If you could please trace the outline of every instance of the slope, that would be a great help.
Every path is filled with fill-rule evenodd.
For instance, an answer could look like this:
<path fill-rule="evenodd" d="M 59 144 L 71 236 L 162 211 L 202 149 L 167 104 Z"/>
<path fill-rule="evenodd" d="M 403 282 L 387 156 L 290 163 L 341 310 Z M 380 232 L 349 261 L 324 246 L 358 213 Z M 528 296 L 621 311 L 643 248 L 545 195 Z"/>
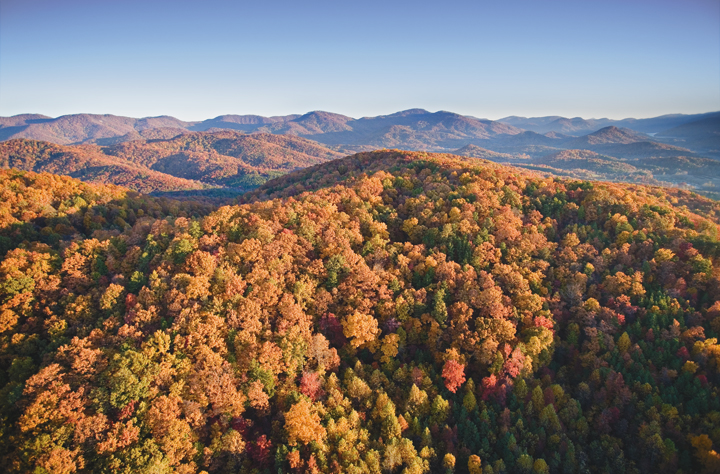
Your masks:
<path fill-rule="evenodd" d="M 251 187 L 254 183 L 248 180 L 277 175 L 339 157 L 344 155 L 299 137 L 259 133 L 251 134 L 229 131 L 218 132 L 188 133 L 166 140 L 140 140 L 125 143 L 103 149 L 104 153 L 159 171 L 183 178 L 197 180 L 216 185 L 235 187 Z"/>
<path fill-rule="evenodd" d="M 265 134 L 247 134 L 232 131 L 176 133 L 179 129 L 149 129 L 139 132 L 156 138 L 136 140 L 115 145 L 102 147 L 92 145 L 60 146 L 45 142 L 16 139 L 0 143 L 0 162 L 3 167 L 66 174 L 88 181 L 119 184 L 141 192 L 163 192 L 197 190 L 212 187 L 226 189 L 234 195 L 253 188 L 274 177 L 296 169 L 343 156 L 339 153 L 299 137 Z"/>
<path fill-rule="evenodd" d="M 543 133 L 552 131 L 564 133 L 570 135 L 581 135 L 588 132 L 592 132 L 608 126 L 624 127 L 641 133 L 652 134 L 699 120 L 719 116 L 719 111 L 700 114 L 670 114 L 654 117 L 641 119 L 629 118 L 617 120 L 604 118 L 600 119 L 584 119 L 579 117 L 571 119 L 558 116 L 534 117 L 530 118 L 515 116 L 510 116 L 498 120 L 501 122 L 506 123 L 522 129 Z"/>
<path fill-rule="evenodd" d="M 99 140 L 116 139 L 123 136 L 128 136 L 132 137 L 134 133 L 153 128 L 186 128 L 186 123 L 172 117 L 151 117 L 139 119 L 110 115 L 76 114 L 50 119 L 41 116 L 28 119 L 8 129 L 3 125 L 0 129 L 0 139 L 22 138 L 46 141 L 62 145 L 81 143 L 93 143 Z"/>
<path fill-rule="evenodd" d="M 68 175 L 90 182 L 121 185 L 140 192 L 167 191 L 201 189 L 207 186 L 200 182 L 181 178 L 146 168 L 125 160 L 105 155 L 96 147 L 67 147 L 33 140 L 15 139 L 0 143 L 0 166 L 4 168 L 14 168 L 22 170 Z"/>
<path fill-rule="evenodd" d="M 246 204 L 222 207 L 206 217 L 169 215 L 137 220 L 133 226 L 112 227 L 98 219 L 98 229 L 56 242 L 31 241 L 8 252 L 0 263 L 0 380 L 1 451 L 9 473 L 57 470 L 68 472 L 162 471 L 201 472 L 523 472 L 713 472 L 718 460 L 716 420 L 720 413 L 717 333 L 720 329 L 720 248 L 718 224 L 688 210 L 662 189 L 543 177 L 492 163 L 438 154 L 383 151 L 353 155 L 287 174 L 248 195 Z"/>
<path fill-rule="evenodd" d="M 681 125 L 656 134 L 659 139 L 667 138 L 677 143 L 699 152 L 710 153 L 716 156 L 720 156 L 720 116 L 717 115 L 706 118 Z"/>

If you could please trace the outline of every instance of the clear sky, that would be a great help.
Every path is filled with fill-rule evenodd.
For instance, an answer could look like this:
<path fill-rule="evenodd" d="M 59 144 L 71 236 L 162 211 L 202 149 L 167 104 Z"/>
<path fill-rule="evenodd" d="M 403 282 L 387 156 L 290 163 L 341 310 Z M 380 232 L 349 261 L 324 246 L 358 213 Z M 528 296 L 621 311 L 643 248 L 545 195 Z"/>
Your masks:
<path fill-rule="evenodd" d="M 552 115 L 617 118 L 654 116 L 669 113 L 694 113 L 720 110 L 720 0 L 588 0 L 364 1 L 272 1 L 0 0 L 0 116 L 34 112 L 54 116 L 75 113 L 108 113 L 135 117 L 170 115 L 186 120 L 200 120 L 223 114 L 283 115 L 321 109 L 355 117 L 379 115 L 416 107 L 496 119 L 509 115 Z"/>

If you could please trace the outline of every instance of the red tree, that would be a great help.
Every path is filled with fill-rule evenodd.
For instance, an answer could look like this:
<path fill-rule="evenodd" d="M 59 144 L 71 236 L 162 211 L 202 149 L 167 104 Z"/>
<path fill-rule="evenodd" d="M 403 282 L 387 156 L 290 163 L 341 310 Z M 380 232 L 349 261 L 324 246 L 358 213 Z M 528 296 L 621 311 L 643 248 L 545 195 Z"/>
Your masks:
<path fill-rule="evenodd" d="M 465 382 L 464 365 L 461 364 L 453 360 L 448 360 L 445 364 L 442 372 L 442 376 L 445 380 L 445 385 L 447 389 L 453 393 L 455 393 L 460 386 Z"/>

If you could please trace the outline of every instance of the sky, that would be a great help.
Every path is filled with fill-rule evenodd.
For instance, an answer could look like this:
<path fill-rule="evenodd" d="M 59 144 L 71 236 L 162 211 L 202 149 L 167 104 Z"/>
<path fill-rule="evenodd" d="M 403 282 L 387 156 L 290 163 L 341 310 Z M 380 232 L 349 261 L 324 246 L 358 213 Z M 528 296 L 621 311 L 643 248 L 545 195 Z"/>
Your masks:
<path fill-rule="evenodd" d="M 443 110 L 494 120 L 508 115 L 601 118 L 651 117 L 671 113 L 698 113 L 720 110 L 720 0 L 578 0 L 374 1 L 295 1 L 20 0 L 0 0 L 0 116 L 39 112 L 52 117 L 76 113 L 99 113 L 137 117 L 169 115 L 185 120 L 202 120 L 224 114 L 284 115 L 321 109 L 357 118 L 387 114 L 411 108 Z"/>

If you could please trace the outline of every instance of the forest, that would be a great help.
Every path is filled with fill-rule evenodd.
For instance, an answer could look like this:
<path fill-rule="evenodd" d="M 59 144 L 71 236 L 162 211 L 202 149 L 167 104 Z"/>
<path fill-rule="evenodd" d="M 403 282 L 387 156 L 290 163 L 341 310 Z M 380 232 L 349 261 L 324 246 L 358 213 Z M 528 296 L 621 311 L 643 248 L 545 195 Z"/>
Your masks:
<path fill-rule="evenodd" d="M 552 177 L 483 160 L 434 153 L 381 150 L 328 161 L 275 178 L 226 206 L 149 196 L 114 185 L 84 183 L 69 177 L 15 170 L 0 170 L 0 457 L 8 473 L 407 473 L 720 473 L 720 239 L 717 203 L 688 191 Z"/>

